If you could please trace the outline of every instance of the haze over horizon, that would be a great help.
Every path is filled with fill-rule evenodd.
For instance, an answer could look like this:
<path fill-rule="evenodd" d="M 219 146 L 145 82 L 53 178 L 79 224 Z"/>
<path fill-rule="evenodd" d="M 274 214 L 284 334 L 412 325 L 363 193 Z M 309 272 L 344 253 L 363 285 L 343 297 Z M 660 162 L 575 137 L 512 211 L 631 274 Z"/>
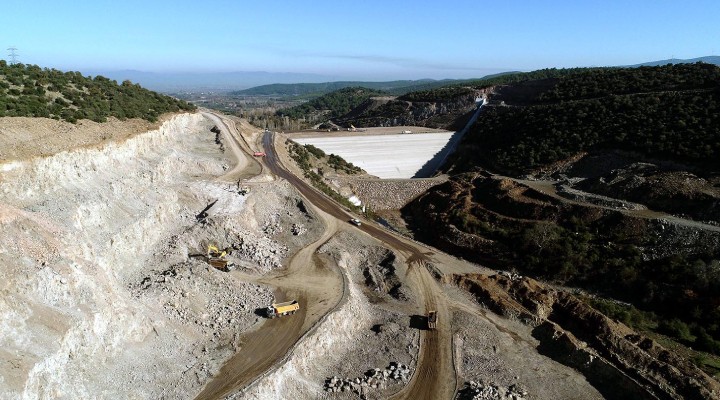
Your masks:
<path fill-rule="evenodd" d="M 577 2 L 549 1 L 541 3 L 456 1 L 451 3 L 369 1 L 361 3 L 318 1 L 311 3 L 291 2 L 270 6 L 265 3 L 243 3 L 228 1 L 208 1 L 201 5 L 186 0 L 147 2 L 82 1 L 71 5 L 48 1 L 31 2 L 11 0 L 5 2 L 0 19 L 0 39 L 4 49 L 11 46 L 18 48 L 20 62 L 65 70 L 94 71 L 114 71 L 131 70 L 161 73 L 259 71 L 278 73 L 310 74 L 342 80 L 368 80 L 474 78 L 498 72 L 556 67 L 627 65 L 668 58 L 692 58 L 716 53 L 715 44 L 720 44 L 720 29 L 716 19 L 720 12 L 720 2 L 696 0 L 691 7 L 681 2 L 659 1 L 611 2 L 589 1 Z"/>

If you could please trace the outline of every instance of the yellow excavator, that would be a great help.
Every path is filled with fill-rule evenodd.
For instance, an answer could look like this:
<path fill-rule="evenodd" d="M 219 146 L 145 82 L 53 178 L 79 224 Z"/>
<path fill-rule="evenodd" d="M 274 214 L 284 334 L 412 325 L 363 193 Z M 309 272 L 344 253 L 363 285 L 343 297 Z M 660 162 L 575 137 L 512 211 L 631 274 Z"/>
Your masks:
<path fill-rule="evenodd" d="M 228 253 L 226 250 L 220 250 L 216 245 L 209 244 L 208 246 L 207 255 L 208 263 L 214 267 L 220 270 L 224 271 L 228 271 L 228 262 L 225 258 Z"/>

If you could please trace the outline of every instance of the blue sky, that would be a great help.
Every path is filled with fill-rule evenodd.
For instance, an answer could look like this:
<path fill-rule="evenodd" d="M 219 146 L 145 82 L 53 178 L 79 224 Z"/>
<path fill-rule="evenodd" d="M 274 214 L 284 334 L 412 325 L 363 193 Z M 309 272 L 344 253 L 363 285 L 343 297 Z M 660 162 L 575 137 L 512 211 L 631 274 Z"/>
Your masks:
<path fill-rule="evenodd" d="M 3 0 L 0 6 L 0 45 L 6 58 L 5 47 L 17 46 L 21 62 L 69 70 L 111 70 L 130 69 L 146 71 L 257 71 L 314 73 L 353 79 L 397 79 L 478 77 L 493 72 L 558 67 L 620 65 L 670 58 L 690 58 L 720 53 L 720 1 L 611 0 L 599 1 L 436 1 L 340 1 L 199 1 L 113 0 L 75 1 Z"/>

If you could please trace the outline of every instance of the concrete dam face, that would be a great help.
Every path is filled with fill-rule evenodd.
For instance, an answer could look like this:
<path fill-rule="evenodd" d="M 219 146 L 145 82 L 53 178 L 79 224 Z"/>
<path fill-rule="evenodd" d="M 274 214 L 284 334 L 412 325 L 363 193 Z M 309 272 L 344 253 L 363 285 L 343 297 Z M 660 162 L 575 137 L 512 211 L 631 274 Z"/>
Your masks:
<path fill-rule="evenodd" d="M 293 140 L 301 145 L 310 144 L 321 149 L 328 154 L 335 154 L 363 169 L 372 175 L 385 179 L 401 179 L 429 177 L 435 172 L 445 158 L 450 149 L 451 140 L 457 132 L 443 132 L 439 133 L 427 133 L 330 137 L 298 138 Z"/>

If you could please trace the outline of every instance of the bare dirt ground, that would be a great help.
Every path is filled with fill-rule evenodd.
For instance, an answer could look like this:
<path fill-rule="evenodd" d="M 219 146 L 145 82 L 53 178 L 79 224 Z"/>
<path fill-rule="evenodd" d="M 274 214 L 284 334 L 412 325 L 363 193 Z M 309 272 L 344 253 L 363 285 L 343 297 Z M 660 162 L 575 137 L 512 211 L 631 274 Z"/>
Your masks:
<path fill-rule="evenodd" d="M 481 382 L 507 388 L 515 386 L 522 392 L 528 393 L 527 398 L 567 399 L 575 398 L 592 399 L 603 399 L 602 395 L 588 383 L 586 379 L 570 368 L 561 364 L 549 362 L 546 357 L 537 353 L 538 341 L 530 335 L 533 328 L 517 320 L 501 317 L 482 307 L 465 292 L 453 287 L 446 288 L 452 305 L 452 323 L 456 328 L 453 338 L 453 345 L 458 382 Z"/>
<path fill-rule="evenodd" d="M 137 119 L 122 121 L 110 117 L 107 123 L 99 123 L 88 120 L 81 120 L 77 124 L 45 118 L 11 117 L 0 117 L 0 161 L 9 160 L 26 159 L 36 157 L 53 155 L 62 151 L 85 147 L 97 147 L 109 142 L 120 142 L 137 134 L 158 128 L 162 122 L 167 120 L 171 116 L 163 116 L 158 123 L 151 123 L 145 120 Z"/>

